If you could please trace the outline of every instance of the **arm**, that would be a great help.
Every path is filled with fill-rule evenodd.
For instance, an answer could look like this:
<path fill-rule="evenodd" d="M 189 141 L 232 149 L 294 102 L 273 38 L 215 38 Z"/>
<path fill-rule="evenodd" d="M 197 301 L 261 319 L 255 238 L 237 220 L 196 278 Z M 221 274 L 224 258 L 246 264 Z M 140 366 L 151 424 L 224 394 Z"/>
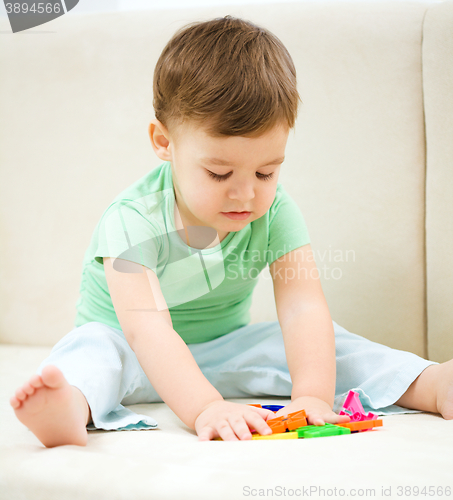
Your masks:
<path fill-rule="evenodd" d="M 219 392 L 211 385 L 202 373 L 185 343 L 173 328 L 171 318 L 158 282 L 157 277 L 153 271 L 133 262 L 124 263 L 131 272 L 117 272 L 113 267 L 113 258 L 104 258 L 104 267 L 109 290 L 116 313 L 124 334 L 145 373 L 158 394 L 185 424 L 194 430 L 194 421 L 204 406 L 214 401 L 223 399 Z"/>
<path fill-rule="evenodd" d="M 156 275 L 153 271 L 143 266 L 127 261 L 122 261 L 122 268 L 129 272 L 118 272 L 113 267 L 114 258 L 103 258 L 104 268 L 109 290 L 116 313 L 126 339 L 134 352 L 148 379 L 162 399 L 186 425 L 195 430 L 197 418 L 207 410 L 210 415 L 216 412 L 215 404 L 222 402 L 229 407 L 235 403 L 225 403 L 223 398 L 202 373 L 186 344 L 173 328 L 171 318 Z M 259 414 L 267 415 L 267 410 L 257 413 L 254 408 L 253 422 Z M 264 428 L 268 428 L 262 417 L 261 419 Z M 256 428 L 261 427 L 259 422 Z"/>
<path fill-rule="evenodd" d="M 332 424 L 346 419 L 338 420 L 331 411 L 334 402 L 336 374 L 335 339 L 332 321 L 324 295 L 310 245 L 305 245 L 286 254 L 271 264 L 270 271 L 272 277 L 278 318 L 282 331 L 288 366 L 293 384 L 291 398 L 294 404 L 290 411 L 297 411 L 298 406 L 302 405 L 300 409 L 308 409 L 313 405 L 314 411 L 311 421 L 319 420 L 321 414 L 327 415 Z"/>

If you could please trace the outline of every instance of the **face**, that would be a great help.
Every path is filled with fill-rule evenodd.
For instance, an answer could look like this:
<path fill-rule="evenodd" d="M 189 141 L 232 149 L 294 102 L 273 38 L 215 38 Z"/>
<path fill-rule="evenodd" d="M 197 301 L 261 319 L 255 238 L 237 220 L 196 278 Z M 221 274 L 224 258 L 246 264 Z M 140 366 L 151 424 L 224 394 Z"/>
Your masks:
<path fill-rule="evenodd" d="M 280 167 L 283 161 L 289 132 L 289 128 L 279 125 L 262 135 L 254 138 L 233 136 L 223 137 L 214 137 L 207 134 L 203 128 L 186 124 L 178 126 L 177 135 L 172 137 L 159 121 L 153 120 L 150 126 L 150 134 L 155 152 L 160 158 L 171 162 L 176 202 L 184 226 L 209 226 L 217 231 L 221 240 L 231 231 L 238 231 L 267 212 L 274 201 Z"/>

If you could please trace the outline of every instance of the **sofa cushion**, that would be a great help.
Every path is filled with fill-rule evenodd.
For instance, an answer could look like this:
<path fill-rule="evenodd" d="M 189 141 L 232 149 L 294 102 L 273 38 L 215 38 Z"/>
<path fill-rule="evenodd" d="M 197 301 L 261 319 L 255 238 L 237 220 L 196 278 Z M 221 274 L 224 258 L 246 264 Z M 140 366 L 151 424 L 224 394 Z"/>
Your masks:
<path fill-rule="evenodd" d="M 438 415 L 421 413 L 382 417 L 383 426 L 374 430 L 350 435 L 308 439 L 270 441 L 224 442 L 219 441 L 199 442 L 195 433 L 186 427 L 164 403 L 129 406 L 132 410 L 152 416 L 160 423 L 157 429 L 146 431 L 89 431 L 87 447 L 67 446 L 46 449 L 31 432 L 17 420 L 8 401 L 17 387 L 26 382 L 49 352 L 50 348 L 0 345 L 0 417 L 3 427 L 0 437 L 0 498 L 7 500 L 31 499 L 36 500 L 137 500 L 160 499 L 232 500 L 259 495 L 259 489 L 273 491 L 275 497 L 286 488 L 287 496 L 300 497 L 304 489 L 312 488 L 312 497 L 317 498 L 321 487 L 326 490 L 375 489 L 375 497 L 381 498 L 382 488 L 391 488 L 392 498 L 397 498 L 397 487 L 445 487 L 451 484 L 453 433 L 453 421 L 446 421 Z M 286 404 L 284 399 L 252 399 L 232 401 L 267 404 Z"/>

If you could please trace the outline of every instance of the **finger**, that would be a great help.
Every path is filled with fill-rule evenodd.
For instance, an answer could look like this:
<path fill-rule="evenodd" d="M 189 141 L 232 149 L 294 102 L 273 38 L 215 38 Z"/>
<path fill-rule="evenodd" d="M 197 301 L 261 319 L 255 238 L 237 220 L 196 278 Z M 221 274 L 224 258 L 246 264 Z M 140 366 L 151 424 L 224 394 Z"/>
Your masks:
<path fill-rule="evenodd" d="M 254 407 L 251 406 L 247 408 L 250 409 L 259 415 L 265 420 L 273 418 L 275 418 L 275 414 L 273 411 L 266 409 Z"/>
<path fill-rule="evenodd" d="M 252 435 L 248 426 L 244 418 L 242 417 L 230 417 L 228 420 L 232 429 L 237 437 L 241 440 L 252 440 Z"/>
<path fill-rule="evenodd" d="M 350 416 L 346 415 L 339 415 L 334 413 L 330 419 L 329 418 L 329 422 L 333 424 L 344 423 L 350 422 Z"/>
<path fill-rule="evenodd" d="M 317 425 L 321 426 L 325 424 L 325 422 L 323 418 L 322 418 L 320 414 L 310 414 L 308 417 L 308 423 L 311 425 Z"/>
<path fill-rule="evenodd" d="M 253 413 L 247 413 L 244 417 L 249 427 L 255 429 L 259 434 L 264 435 L 269 435 L 273 433 L 269 426 L 264 419 L 257 415 Z"/>
<path fill-rule="evenodd" d="M 264 416 L 264 420 L 267 421 L 278 417 L 277 416 L 273 411 L 267 410 L 270 412 L 268 413 Z"/>
<path fill-rule="evenodd" d="M 227 420 L 224 420 L 219 422 L 215 428 L 219 436 L 220 437 L 225 441 L 237 441 L 238 439 Z"/>
<path fill-rule="evenodd" d="M 204 427 L 199 433 L 198 431 L 199 441 L 209 441 L 217 436 L 216 430 L 211 427 Z"/>
<path fill-rule="evenodd" d="M 331 424 L 335 424 L 349 422 L 351 418 L 347 415 L 339 415 L 333 412 L 329 412 L 322 415 L 322 419 L 323 418 L 325 422 L 327 422 Z"/>

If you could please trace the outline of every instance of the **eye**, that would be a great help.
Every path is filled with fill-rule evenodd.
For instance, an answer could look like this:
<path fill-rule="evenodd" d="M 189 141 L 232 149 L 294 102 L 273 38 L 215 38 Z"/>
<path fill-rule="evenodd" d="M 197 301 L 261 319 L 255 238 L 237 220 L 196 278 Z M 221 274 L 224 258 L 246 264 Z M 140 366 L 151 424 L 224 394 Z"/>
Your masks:
<path fill-rule="evenodd" d="M 209 171 L 207 171 L 210 176 L 216 180 L 220 182 L 221 181 L 225 180 L 230 176 L 231 172 L 222 176 L 219 175 L 212 172 L 208 170 Z"/>
<path fill-rule="evenodd" d="M 219 182 L 225 180 L 230 176 L 231 172 L 222 176 L 219 175 L 212 172 L 208 170 L 208 174 L 213 178 Z M 264 180 L 269 180 L 273 177 L 273 173 L 267 174 L 262 174 L 257 172 L 256 174 L 259 179 Z"/>
<path fill-rule="evenodd" d="M 262 174 L 257 172 L 257 176 L 262 180 L 270 180 L 273 176 L 273 172 L 269 174 Z"/>

